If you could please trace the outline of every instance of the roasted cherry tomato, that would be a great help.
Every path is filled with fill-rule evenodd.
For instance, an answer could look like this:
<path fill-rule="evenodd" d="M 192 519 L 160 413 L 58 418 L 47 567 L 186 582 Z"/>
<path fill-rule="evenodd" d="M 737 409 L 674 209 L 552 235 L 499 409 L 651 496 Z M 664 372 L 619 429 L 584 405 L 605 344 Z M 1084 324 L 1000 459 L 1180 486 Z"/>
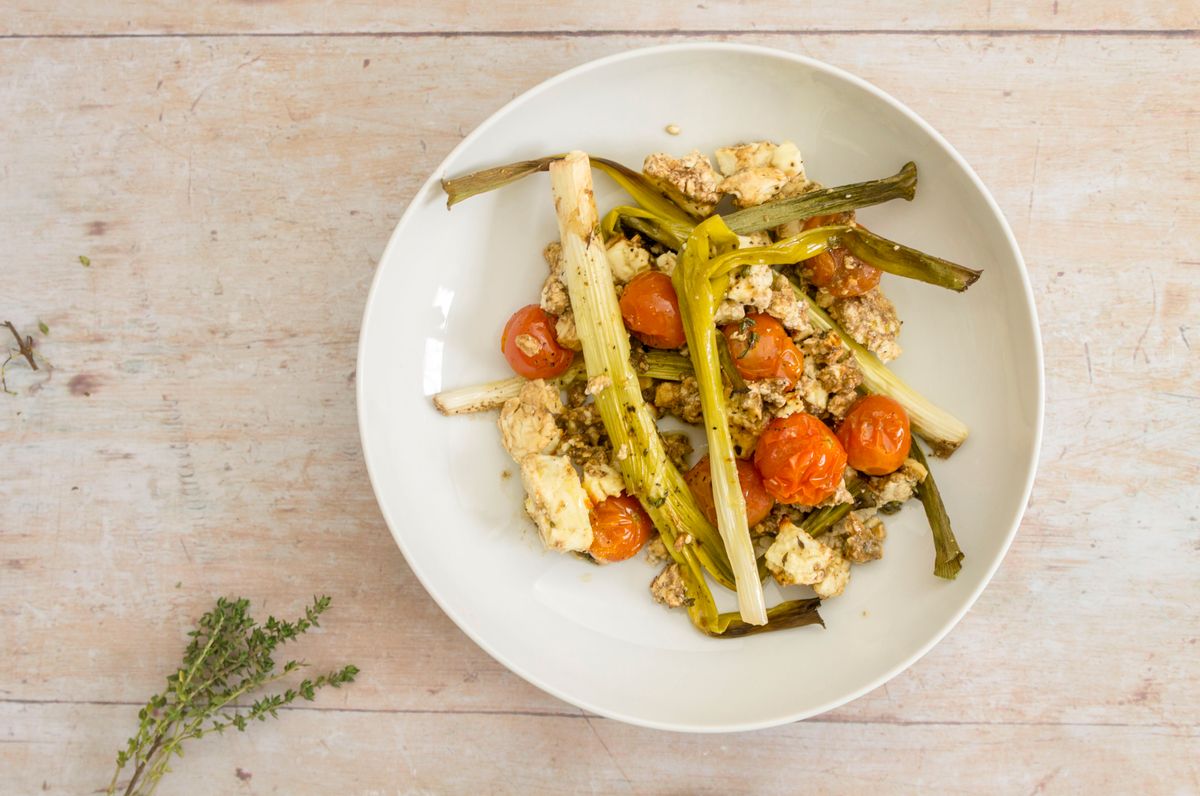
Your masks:
<path fill-rule="evenodd" d="M 620 299 L 621 312 L 626 326 L 635 337 L 648 346 L 660 349 L 677 349 L 685 344 L 685 333 L 676 293 L 670 276 L 660 271 L 643 271 L 635 276 L 626 286 Z"/>
<path fill-rule="evenodd" d="M 837 435 L 846 452 L 848 462 L 853 468 L 869 475 L 879 476 L 888 474 L 898 469 L 907 458 L 911 442 L 910 422 L 907 413 L 900 404 L 891 398 L 880 395 L 869 395 L 856 402 L 841 423 Z"/>
<path fill-rule="evenodd" d="M 501 350 L 515 373 L 530 379 L 551 378 L 562 374 L 572 363 L 574 352 L 559 345 L 554 330 L 556 319 L 541 309 L 540 305 L 532 304 L 519 309 L 509 320 L 502 333 Z"/>
<path fill-rule="evenodd" d="M 747 524 L 752 527 L 765 519 L 775 504 L 774 498 L 766 492 L 761 477 L 751 461 L 740 459 L 736 459 L 736 465 L 740 484 L 746 506 Z M 711 479 L 711 466 L 707 455 L 683 475 L 705 516 L 715 528 L 718 524 Z"/>
<path fill-rule="evenodd" d="M 836 247 L 807 260 L 803 264 L 804 274 L 809 281 L 836 297 L 849 297 L 862 295 L 878 285 L 881 277 L 880 270 L 849 253 L 844 247 Z M 849 213 L 811 217 L 805 221 L 803 229 L 807 230 L 822 226 L 845 225 L 859 226 Z"/>
<path fill-rule="evenodd" d="M 740 322 L 728 324 L 722 327 L 734 364 L 741 376 L 746 379 L 786 378 L 793 387 L 803 371 L 803 356 L 778 320 L 764 313 L 750 313 Z"/>
<path fill-rule="evenodd" d="M 851 254 L 843 247 L 837 247 L 826 251 L 803 262 L 803 272 L 807 279 L 816 286 L 823 288 L 831 295 L 837 297 L 849 297 L 862 295 L 878 285 L 881 277 L 880 270 Z"/>
<path fill-rule="evenodd" d="M 654 531 L 653 523 L 637 498 L 624 494 L 607 498 L 592 508 L 590 519 L 593 535 L 593 542 L 589 550 L 590 555 L 599 561 L 606 562 L 623 561 L 635 555 L 650 539 Z"/>
<path fill-rule="evenodd" d="M 762 477 L 765 490 L 782 503 L 814 506 L 834 494 L 842 481 L 847 460 L 846 452 L 833 432 L 814 416 L 805 412 L 772 419 L 759 439 L 755 450 L 754 461 Z"/>

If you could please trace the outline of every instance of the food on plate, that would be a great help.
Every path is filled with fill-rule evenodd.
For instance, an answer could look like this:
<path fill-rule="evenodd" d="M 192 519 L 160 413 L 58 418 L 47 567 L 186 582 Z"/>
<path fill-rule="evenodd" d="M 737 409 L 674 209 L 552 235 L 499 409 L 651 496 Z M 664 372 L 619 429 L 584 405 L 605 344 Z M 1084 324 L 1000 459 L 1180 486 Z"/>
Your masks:
<path fill-rule="evenodd" d="M 605 566 L 643 556 L 660 567 L 649 583 L 653 599 L 670 608 L 684 608 L 698 630 L 722 638 L 822 623 L 817 607 L 849 589 L 853 568 L 882 558 L 887 534 L 884 519 L 914 497 L 921 501 L 933 532 L 936 576 L 954 578 L 964 559 L 917 438 L 947 458 L 967 439 L 967 427 L 899 379 L 885 364 L 901 355 L 899 314 L 882 289 L 885 273 L 961 292 L 981 273 L 888 240 L 858 224 L 856 210 L 915 193 L 916 169 L 911 162 L 890 178 L 828 188 L 809 178 L 799 148 L 790 142 L 757 141 L 721 147 L 712 162 L 703 152 L 649 154 L 640 172 L 578 151 L 497 167 L 443 182 L 450 204 L 547 170 L 560 237 L 543 248 L 546 267 L 537 301 L 515 311 L 499 335 L 513 378 L 434 395 L 434 406 L 447 415 L 498 409 L 500 440 L 520 469 L 527 511 L 547 549 L 568 552 Z M 601 214 L 595 203 L 592 169 L 611 177 L 632 199 Z M 811 593 L 768 606 L 762 583 L 768 576 L 782 587 L 806 587 Z M 735 591 L 738 611 L 718 612 L 713 587 Z M 696 428 L 692 438 L 659 427 L 668 419 Z M 703 438 L 706 448 L 695 458 L 691 443 Z"/>

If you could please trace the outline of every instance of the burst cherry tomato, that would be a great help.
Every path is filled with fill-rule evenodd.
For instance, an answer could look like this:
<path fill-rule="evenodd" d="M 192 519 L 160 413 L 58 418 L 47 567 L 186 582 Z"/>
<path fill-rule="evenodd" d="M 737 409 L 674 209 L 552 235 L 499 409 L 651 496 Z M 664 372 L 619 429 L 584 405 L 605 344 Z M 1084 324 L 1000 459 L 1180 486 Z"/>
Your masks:
<path fill-rule="evenodd" d="M 735 366 L 742 377 L 747 379 L 786 378 L 793 387 L 803 371 L 803 356 L 778 320 L 764 313 L 750 313 L 740 322 L 728 324 L 722 328 Z"/>
<path fill-rule="evenodd" d="M 818 504 L 836 492 L 842 480 L 847 459 L 846 453 L 836 436 L 819 419 L 806 412 L 772 419 L 759 439 L 755 450 L 754 461 L 762 477 L 766 491 L 780 502 L 810 506 Z"/>
<path fill-rule="evenodd" d="M 869 475 L 879 476 L 888 474 L 898 469 L 907 457 L 911 442 L 910 424 L 907 414 L 901 405 L 891 398 L 879 395 L 869 395 L 856 402 L 842 421 L 837 434 L 846 452 L 848 462 L 853 468 Z"/>
<path fill-rule="evenodd" d="M 881 270 L 850 254 L 844 247 L 836 247 L 807 260 L 803 264 L 804 272 L 809 281 L 836 297 L 849 297 L 862 295 L 878 285 L 881 277 Z M 859 226 L 848 213 L 813 217 L 806 220 L 802 229 L 807 230 L 822 226 L 845 225 Z"/>
<path fill-rule="evenodd" d="M 601 562 L 616 562 L 625 560 L 636 554 L 652 536 L 654 529 L 651 519 L 636 498 L 623 493 L 618 496 L 607 498 L 592 509 L 590 519 L 593 535 L 593 542 L 589 550 L 591 556 Z"/>
<path fill-rule="evenodd" d="M 621 312 L 626 326 L 632 334 L 647 346 L 660 349 L 677 349 L 685 344 L 685 333 L 676 293 L 670 276 L 660 271 L 643 271 L 635 276 L 626 286 L 620 299 Z"/>
<path fill-rule="evenodd" d="M 515 373 L 530 379 L 551 378 L 562 374 L 570 365 L 574 356 L 574 352 L 559 345 L 554 330 L 556 319 L 541 309 L 540 305 L 532 304 L 519 309 L 509 320 L 502 333 L 501 350 Z"/>
<path fill-rule="evenodd" d="M 747 524 L 752 527 L 765 519 L 775 504 L 774 498 L 766 492 L 761 477 L 751 461 L 736 459 L 736 465 L 740 484 L 746 506 Z M 701 510 L 712 525 L 717 526 L 717 517 L 711 479 L 710 458 L 706 455 L 693 467 L 684 476 Z"/>

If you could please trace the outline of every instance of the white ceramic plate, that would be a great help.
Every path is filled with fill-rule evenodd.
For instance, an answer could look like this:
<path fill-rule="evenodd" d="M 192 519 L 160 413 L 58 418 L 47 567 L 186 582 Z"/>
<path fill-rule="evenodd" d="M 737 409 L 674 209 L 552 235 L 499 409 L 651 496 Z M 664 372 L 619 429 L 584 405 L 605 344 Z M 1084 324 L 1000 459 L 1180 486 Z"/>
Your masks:
<path fill-rule="evenodd" d="M 363 319 L 358 366 L 358 409 L 364 455 L 382 512 L 412 569 L 435 600 L 467 635 L 505 666 L 551 694 L 595 713 L 645 726 L 686 731 L 732 731 L 779 725 L 832 709 L 882 684 L 922 656 L 962 617 L 993 575 L 1015 533 L 1032 484 L 1040 438 L 1043 394 L 1040 342 L 1028 278 L 1014 238 L 993 199 L 961 157 L 930 127 L 897 101 L 856 77 L 810 59 L 764 48 L 704 43 L 640 49 L 586 64 L 539 85 L 502 108 L 464 140 L 421 188 L 396 228 L 377 270 Z M 511 375 L 498 349 L 499 330 L 514 309 L 535 300 L 544 272 L 540 249 L 557 235 L 547 176 L 541 174 L 446 210 L 439 177 L 559 151 L 581 148 L 637 167 L 650 151 L 687 152 L 752 139 L 794 140 L 803 154 L 810 176 L 831 185 L 890 175 L 911 158 L 921 170 L 917 199 L 863 210 L 859 218 L 878 233 L 986 271 L 964 296 L 889 276 L 882 284 L 905 320 L 896 372 L 970 425 L 973 436 L 951 460 L 932 463 L 967 560 L 956 582 L 934 578 L 932 541 L 918 503 L 890 519 L 884 560 L 855 568 L 847 592 L 820 608 L 828 629 L 806 628 L 735 640 L 710 640 L 693 629 L 683 612 L 669 612 L 651 601 L 647 586 L 655 571 L 640 558 L 604 568 L 543 551 L 521 508 L 521 485 L 497 438 L 494 414 L 444 419 L 429 402 L 436 391 Z M 622 196 L 605 178 L 596 180 L 602 210 Z M 660 85 L 652 102 L 631 86 Z M 680 125 L 679 137 L 664 133 L 666 124 Z"/>

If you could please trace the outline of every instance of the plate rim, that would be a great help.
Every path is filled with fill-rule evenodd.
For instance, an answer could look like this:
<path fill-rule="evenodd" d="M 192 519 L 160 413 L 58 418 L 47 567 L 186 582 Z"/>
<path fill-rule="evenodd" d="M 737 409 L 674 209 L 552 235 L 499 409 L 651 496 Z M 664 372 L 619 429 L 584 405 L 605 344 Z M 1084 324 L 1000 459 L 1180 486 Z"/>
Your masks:
<path fill-rule="evenodd" d="M 632 48 L 571 67 L 532 86 L 495 110 L 449 151 L 415 193 L 398 220 L 376 265 L 362 314 L 356 358 L 356 417 L 361 451 L 375 501 L 393 539 L 420 585 L 463 634 L 501 665 L 540 690 L 582 710 L 625 723 L 650 729 L 692 733 L 744 732 L 776 727 L 818 716 L 849 703 L 880 687 L 914 665 L 949 634 L 972 608 L 1008 554 L 1026 512 L 1037 473 L 1043 439 L 1045 399 L 1044 351 L 1037 308 L 1026 262 L 1006 216 L 977 173 L 948 140 L 912 109 L 879 87 L 846 70 L 811 57 L 768 46 L 704 40 Z M 380 496 L 380 488 L 369 451 L 365 425 L 364 364 L 366 330 L 376 303 L 384 263 L 390 261 L 410 218 L 446 173 L 447 165 L 511 111 L 558 84 L 582 73 L 622 61 L 670 52 L 746 53 L 792 62 L 852 83 L 906 116 L 937 143 L 966 174 L 999 222 L 1006 242 L 1018 266 L 1035 352 L 1036 410 L 1031 451 L 1020 506 L 998 552 L 984 576 L 959 609 L 914 652 L 881 675 L 857 689 L 809 709 L 763 720 L 701 724 L 654 720 L 598 706 L 541 681 L 497 651 L 444 602 L 406 546 Z"/>

